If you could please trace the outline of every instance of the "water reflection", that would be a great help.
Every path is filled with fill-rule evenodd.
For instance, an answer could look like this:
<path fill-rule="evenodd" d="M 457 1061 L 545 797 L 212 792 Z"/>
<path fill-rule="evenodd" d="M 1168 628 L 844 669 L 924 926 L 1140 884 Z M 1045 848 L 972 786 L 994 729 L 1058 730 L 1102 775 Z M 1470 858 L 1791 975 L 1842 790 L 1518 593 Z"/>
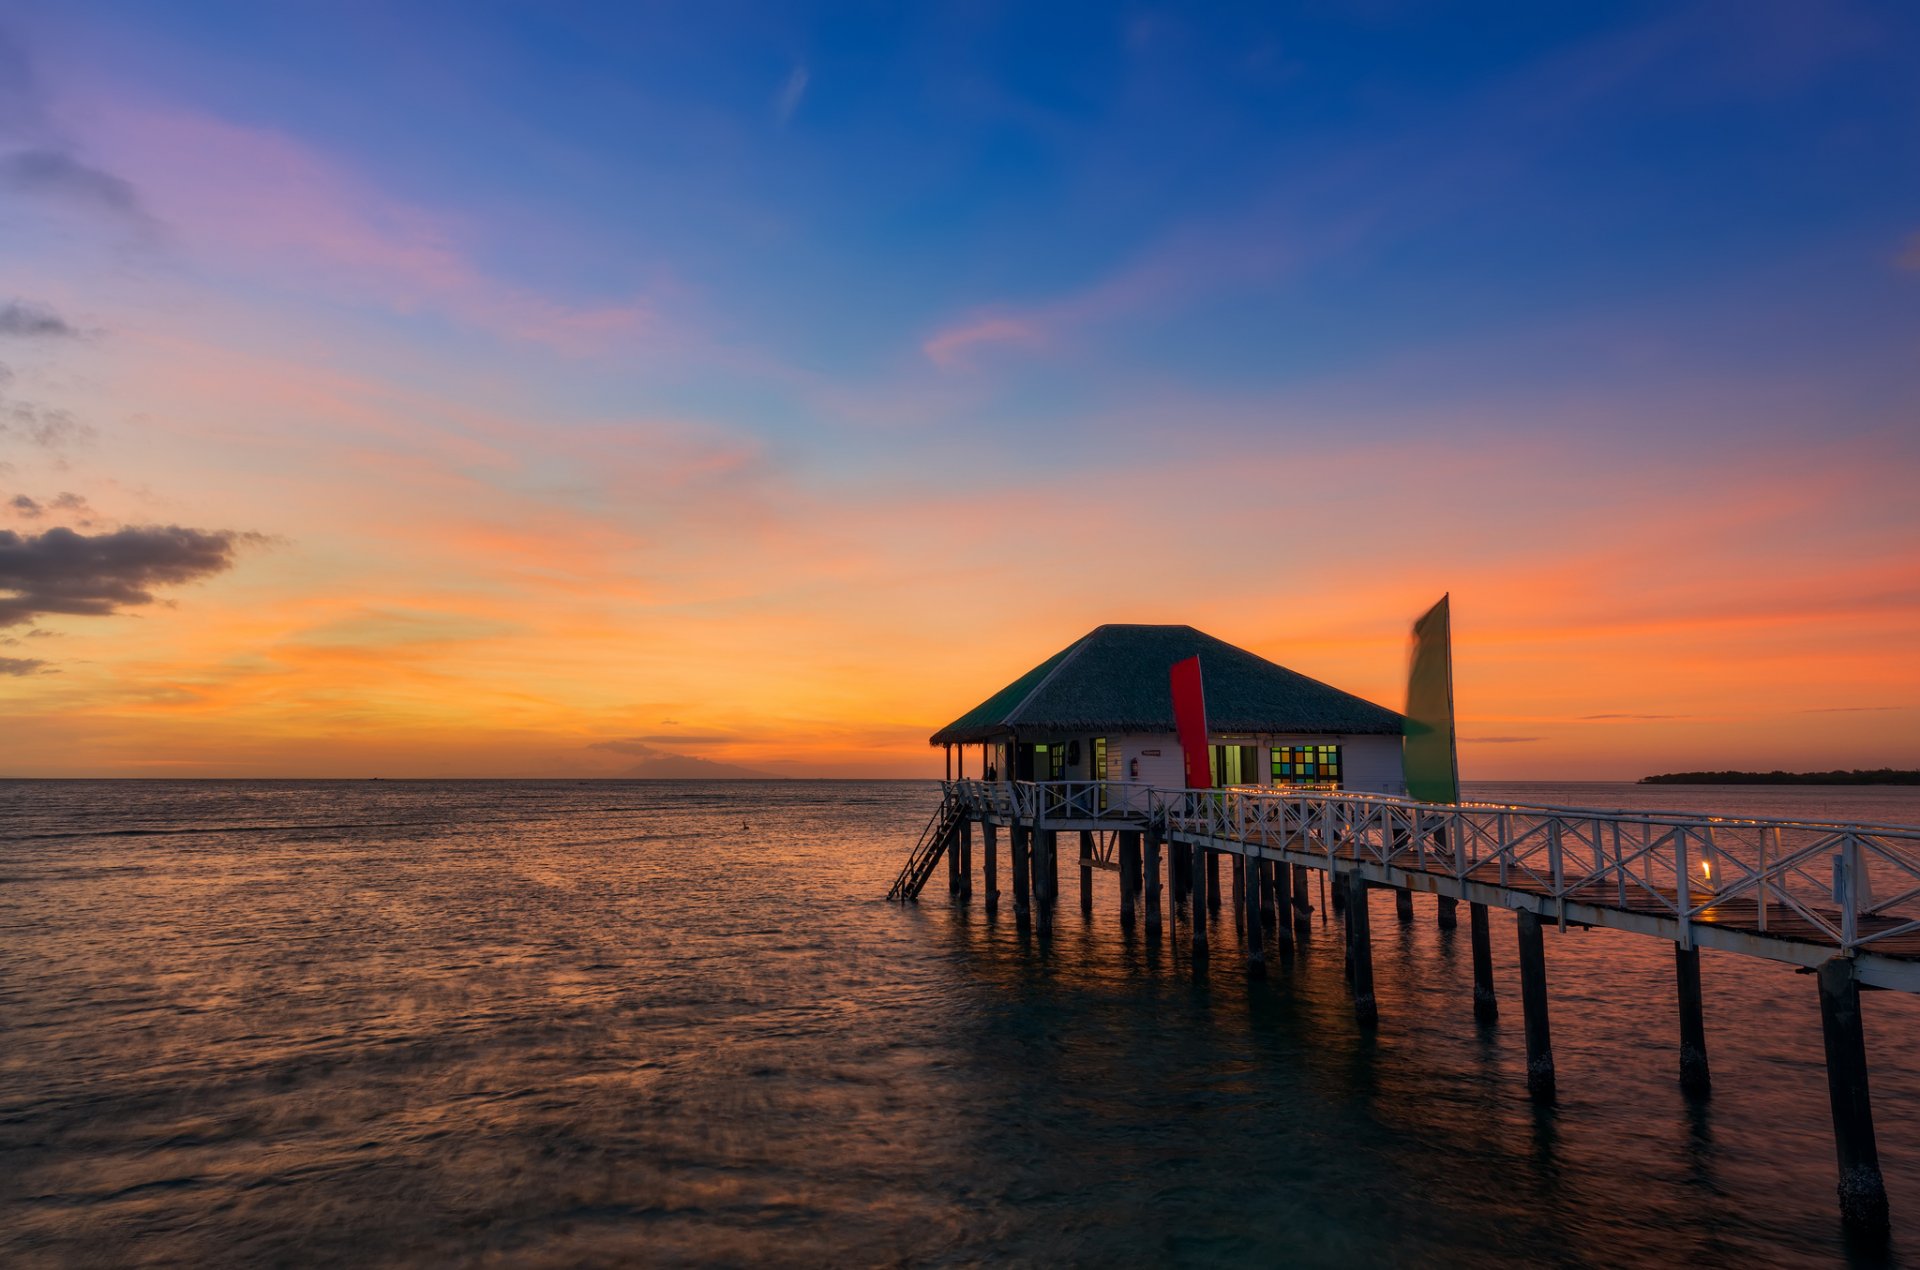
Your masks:
<path fill-rule="evenodd" d="M 1849 1257 L 1835 1215 L 1817 1010 L 1806 978 L 1712 953 L 1703 962 L 1716 1090 L 1707 1104 L 1679 1095 L 1670 950 L 1601 931 L 1547 935 L 1561 1104 L 1540 1108 L 1525 1096 L 1512 918 L 1495 913 L 1493 946 L 1504 1022 L 1474 1022 L 1465 930 L 1438 932 L 1428 898 L 1404 927 L 1383 895 L 1372 910 L 1381 1027 L 1358 1030 L 1324 893 L 1290 962 L 1269 942 L 1267 981 L 1250 985 L 1231 915 L 1210 920 L 1211 958 L 1194 967 L 1186 906 L 1171 906 L 1160 938 L 1119 926 L 1111 873 L 1098 872 L 1091 918 L 1063 903 L 1049 939 L 1017 930 L 1011 911 L 878 901 L 930 790 L 896 785 L 812 786 L 737 788 L 399 785 L 18 787 L 0 789 L 9 826 L 186 829 L 146 838 L 9 839 L 5 844 L 0 999 L 10 1038 L 0 1062 L 0 1260 L 249 1262 L 398 1260 L 847 1262 L 1014 1259 L 1127 1264 L 1744 1260 L 1834 1263 Z M 1907 998 L 1876 992 L 1867 1002 L 1881 1145 L 1897 1223 L 1920 1213 L 1920 1079 L 1909 1064 L 1920 1016 Z"/>

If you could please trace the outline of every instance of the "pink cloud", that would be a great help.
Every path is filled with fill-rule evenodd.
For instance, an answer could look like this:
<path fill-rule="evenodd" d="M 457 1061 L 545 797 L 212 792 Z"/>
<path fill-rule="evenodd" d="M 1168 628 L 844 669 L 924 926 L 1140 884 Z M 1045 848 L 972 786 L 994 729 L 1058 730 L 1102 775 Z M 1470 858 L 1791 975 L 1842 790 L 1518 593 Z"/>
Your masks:
<path fill-rule="evenodd" d="M 931 361 L 944 368 L 950 368 L 964 363 L 970 350 L 982 345 L 1005 344 L 1036 346 L 1044 341 L 1044 334 L 1034 320 L 1006 317 L 982 317 L 965 322 L 937 333 L 922 344 L 923 351 Z"/>
<path fill-rule="evenodd" d="M 1272 280 L 1289 260 L 1267 207 L 1227 223 L 1188 227 L 1154 244 L 1104 278 L 1054 299 L 1025 307 L 1001 307 L 967 316 L 936 332 L 921 344 L 926 358 L 946 370 L 966 365 L 969 350 L 990 345 L 1010 345 L 1033 350 L 1065 343 L 1070 335 L 1086 328 L 1130 318 L 1158 316 L 1203 294 Z"/>
<path fill-rule="evenodd" d="M 404 314 L 432 312 L 465 326 L 579 355 L 604 351 L 652 334 L 657 324 L 651 308 L 642 300 L 583 305 L 560 301 L 491 275 L 476 263 L 467 244 L 476 234 L 455 217 L 392 197 L 352 168 L 281 132 L 240 125 L 183 109 L 111 100 L 91 102 L 88 152 L 131 183 L 169 241 L 214 270 Z"/>

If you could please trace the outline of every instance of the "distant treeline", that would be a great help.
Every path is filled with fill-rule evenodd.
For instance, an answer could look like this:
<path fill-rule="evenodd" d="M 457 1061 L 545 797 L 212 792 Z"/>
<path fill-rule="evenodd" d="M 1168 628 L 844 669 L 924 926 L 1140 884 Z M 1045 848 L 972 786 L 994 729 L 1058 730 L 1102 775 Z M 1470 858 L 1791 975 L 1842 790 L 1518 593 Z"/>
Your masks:
<path fill-rule="evenodd" d="M 1669 773 L 1643 777 L 1639 783 L 1673 785 L 1713 784 L 1818 785 L 1920 785 L 1920 771 L 1883 768 L 1868 770 L 1861 769 L 1795 773 L 1778 770 L 1770 772 L 1738 771 L 1704 771 Z"/>

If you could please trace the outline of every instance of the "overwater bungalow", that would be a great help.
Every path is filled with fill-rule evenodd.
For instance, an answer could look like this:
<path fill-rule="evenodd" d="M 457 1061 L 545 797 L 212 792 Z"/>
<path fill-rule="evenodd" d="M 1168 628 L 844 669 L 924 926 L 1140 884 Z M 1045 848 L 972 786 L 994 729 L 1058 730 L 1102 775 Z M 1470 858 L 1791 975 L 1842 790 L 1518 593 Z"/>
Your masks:
<path fill-rule="evenodd" d="M 1178 788 L 1185 784 L 1168 671 L 1173 663 L 1199 655 L 1204 677 L 1210 764 L 1215 786 L 1300 785 L 1382 794 L 1404 794 L 1401 715 L 1185 625 L 1102 624 L 1020 676 L 929 738 L 948 751 L 948 775 L 967 774 L 967 747 L 979 747 L 977 775 L 1032 781 L 1102 780 Z"/>

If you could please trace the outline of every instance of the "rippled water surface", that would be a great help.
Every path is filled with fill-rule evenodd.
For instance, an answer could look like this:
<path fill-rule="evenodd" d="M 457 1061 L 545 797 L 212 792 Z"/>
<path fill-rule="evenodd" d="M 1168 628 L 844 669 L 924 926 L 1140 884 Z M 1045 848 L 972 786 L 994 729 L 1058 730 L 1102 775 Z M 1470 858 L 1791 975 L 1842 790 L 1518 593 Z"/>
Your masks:
<path fill-rule="evenodd" d="M 1250 986 L 1227 918 L 1207 972 L 1192 975 L 1183 925 L 1158 944 L 1119 929 L 1111 873 L 1097 875 L 1095 916 L 1080 917 L 1071 868 L 1052 944 L 1039 947 L 1001 916 L 950 906 L 939 878 L 918 907 L 880 898 L 938 794 L 931 783 L 0 783 L 0 1258 L 10 1264 L 354 1262 L 505 1264 L 1011 1262 L 1258 1264 L 1843 1263 L 1816 996 L 1810 977 L 1727 954 L 1703 954 L 1714 1097 L 1696 1106 L 1679 1094 L 1670 946 L 1611 932 L 1548 934 L 1559 1103 L 1537 1110 L 1525 1095 L 1511 916 L 1493 915 L 1503 1018 L 1488 1030 L 1472 1022 L 1467 931 L 1438 932 L 1426 897 L 1407 927 L 1379 895 L 1373 918 L 1381 1028 L 1366 1038 L 1353 1026 L 1335 927 L 1317 926 L 1293 964 Z M 1877 1122 L 1901 1261 L 1920 1246 L 1920 1004 L 1899 993 L 1865 997 Z M 1532 801 L 1920 823 L 1920 790 L 1475 788 Z"/>

